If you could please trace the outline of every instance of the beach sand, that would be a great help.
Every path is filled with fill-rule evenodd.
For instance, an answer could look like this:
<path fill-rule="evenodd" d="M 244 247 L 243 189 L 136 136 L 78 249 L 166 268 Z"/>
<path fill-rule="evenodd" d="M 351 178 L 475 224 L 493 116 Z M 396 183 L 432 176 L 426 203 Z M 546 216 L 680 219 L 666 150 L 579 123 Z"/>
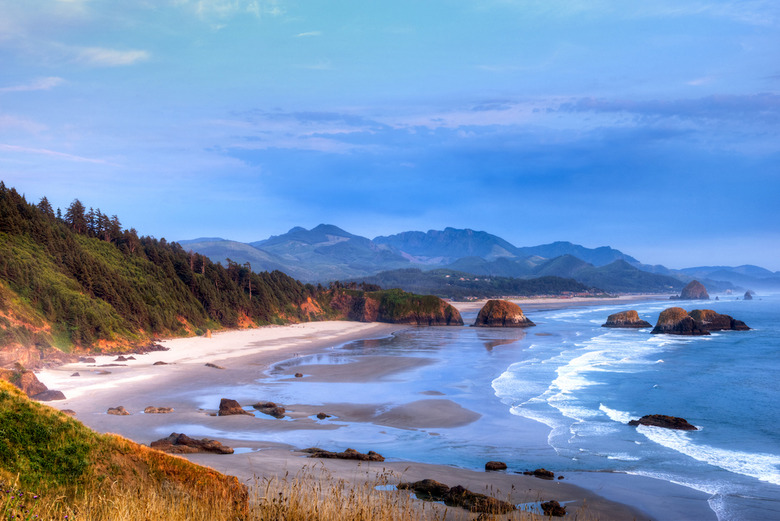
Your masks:
<path fill-rule="evenodd" d="M 133 356 L 137 359 L 118 363 L 113 356 L 95 357 L 95 363 L 76 363 L 42 371 L 38 376 L 49 388 L 62 390 L 68 399 L 50 403 L 57 408 L 74 410 L 78 419 L 98 432 L 114 432 L 145 445 L 176 431 L 195 437 L 208 436 L 240 450 L 234 455 L 188 454 L 190 460 L 238 477 L 248 483 L 264 478 L 294 474 L 305 468 L 325 468 L 332 477 L 357 483 L 388 471 L 399 480 L 408 481 L 430 478 L 452 485 L 462 485 L 477 492 L 491 490 L 499 497 L 521 503 L 552 499 L 567 503 L 570 512 L 587 503 L 588 514 L 601 520 L 648 519 L 655 517 L 628 506 L 633 498 L 630 493 L 609 500 L 565 481 L 548 481 L 508 472 L 481 472 L 454 467 L 402 461 L 375 463 L 311 459 L 283 441 L 285 432 L 303 430 L 336 430 L 339 426 L 313 418 L 319 411 L 338 417 L 340 422 L 367 422 L 400 429 L 450 428 L 465 425 L 481 417 L 478 412 L 469 410 L 431 390 L 415 402 L 400 405 L 339 403 L 284 404 L 291 412 L 285 420 L 277 420 L 263 414 L 216 417 L 219 395 L 202 393 L 202 388 L 219 389 L 222 385 L 230 395 L 221 396 L 238 400 L 244 407 L 260 401 L 273 400 L 273 396 L 259 396 L 254 383 L 273 372 L 275 381 L 285 386 L 296 379 L 295 357 L 324 352 L 352 340 L 384 337 L 409 326 L 347 322 L 315 322 L 217 333 L 210 338 L 201 337 L 167 340 L 161 343 L 170 350 Z M 393 379 L 404 371 L 430 363 L 426 358 L 369 356 L 348 364 L 307 364 L 300 369 L 304 379 L 321 382 L 350 383 Z M 173 414 L 143 414 L 146 406 L 174 407 Z M 121 405 L 131 412 L 130 416 L 106 415 L 107 408 Z M 532 305 L 569 307 L 571 300 L 553 302 L 537 302 Z M 222 368 L 206 367 L 209 362 Z M 587 475 L 579 481 L 587 483 Z"/>

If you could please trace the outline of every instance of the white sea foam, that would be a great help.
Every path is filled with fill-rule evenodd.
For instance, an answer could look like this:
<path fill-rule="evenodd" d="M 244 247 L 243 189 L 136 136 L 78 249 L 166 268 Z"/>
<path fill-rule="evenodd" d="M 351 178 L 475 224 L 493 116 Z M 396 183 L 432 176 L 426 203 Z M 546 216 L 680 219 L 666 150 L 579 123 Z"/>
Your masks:
<path fill-rule="evenodd" d="M 619 423 L 623 424 L 627 424 L 632 418 L 631 414 L 626 412 L 613 409 L 608 407 L 603 404 L 600 404 L 599 409 L 603 412 L 612 420 Z"/>
<path fill-rule="evenodd" d="M 748 476 L 780 486 L 780 455 L 765 453 L 755 453 L 724 449 L 695 443 L 690 432 L 673 430 L 647 426 L 639 426 L 636 430 L 652 441 L 702 462 L 727 470 L 731 472 Z"/>

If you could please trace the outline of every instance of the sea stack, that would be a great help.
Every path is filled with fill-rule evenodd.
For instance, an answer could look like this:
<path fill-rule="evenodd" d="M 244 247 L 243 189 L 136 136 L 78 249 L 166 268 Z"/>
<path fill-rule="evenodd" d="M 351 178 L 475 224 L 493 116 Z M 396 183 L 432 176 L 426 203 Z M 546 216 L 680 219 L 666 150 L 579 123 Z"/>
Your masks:
<path fill-rule="evenodd" d="M 524 327 L 535 326 L 535 324 L 524 315 L 522 309 L 517 305 L 511 302 L 503 300 L 489 300 L 481 309 L 474 324 L 475 327 Z"/>
<path fill-rule="evenodd" d="M 637 310 L 628 310 L 622 312 L 616 313 L 608 316 L 607 321 L 602 327 L 617 328 L 641 328 L 652 327 L 652 325 L 646 321 L 640 319 Z"/>
<path fill-rule="evenodd" d="M 735 330 L 742 331 L 751 329 L 743 322 L 735 319 L 728 315 L 718 313 L 712 310 L 692 310 L 689 314 L 701 328 L 707 331 Z"/>
<path fill-rule="evenodd" d="M 752 291 L 749 290 L 745 292 L 744 296 L 744 300 L 751 300 L 753 299 L 752 295 Z"/>
<path fill-rule="evenodd" d="M 694 280 L 687 284 L 683 289 L 680 295 L 676 297 L 671 298 L 675 300 L 709 300 L 709 296 L 706 289 L 703 284 L 696 280 Z"/>
<path fill-rule="evenodd" d="M 657 324 L 651 332 L 653 334 L 699 335 L 709 335 L 710 333 L 699 326 L 686 310 L 678 307 L 673 307 L 665 310 L 660 314 Z"/>

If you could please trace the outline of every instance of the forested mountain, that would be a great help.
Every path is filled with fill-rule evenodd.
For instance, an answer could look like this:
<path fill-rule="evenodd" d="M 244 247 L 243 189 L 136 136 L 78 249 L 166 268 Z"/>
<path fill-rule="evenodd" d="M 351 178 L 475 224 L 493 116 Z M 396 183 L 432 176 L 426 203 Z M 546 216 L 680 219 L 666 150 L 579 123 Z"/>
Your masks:
<path fill-rule="evenodd" d="M 501 238 L 483 231 L 476 231 L 469 229 L 458 229 L 447 227 L 443 231 L 431 230 L 425 233 L 417 231 L 404 232 L 389 236 L 381 236 L 374 238 L 373 243 L 390 246 L 395 250 L 401 252 L 408 258 L 420 264 L 447 264 L 464 257 L 479 257 L 488 260 L 492 260 L 503 257 L 520 257 L 524 256 L 517 248 L 505 240 Z"/>

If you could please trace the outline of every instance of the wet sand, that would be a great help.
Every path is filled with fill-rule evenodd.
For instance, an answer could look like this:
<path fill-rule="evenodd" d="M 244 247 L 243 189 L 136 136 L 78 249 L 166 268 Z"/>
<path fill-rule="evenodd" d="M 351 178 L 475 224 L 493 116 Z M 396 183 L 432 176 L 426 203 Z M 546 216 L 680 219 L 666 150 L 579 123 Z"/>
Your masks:
<path fill-rule="evenodd" d="M 348 383 L 401 379 L 404 372 L 431 362 L 422 357 L 361 356 L 359 361 L 342 364 L 309 364 L 296 369 L 295 357 L 324 352 L 352 340 L 383 337 L 408 326 L 343 322 L 320 322 L 214 334 L 213 338 L 192 338 L 163 341 L 170 351 L 148 353 L 128 362 L 114 362 L 114 357 L 97 357 L 94 364 L 78 363 L 44 371 L 38 377 L 51 388 L 62 390 L 69 399 L 52 403 L 56 408 L 76 410 L 76 417 L 98 432 L 115 432 L 145 445 L 175 431 L 198 437 L 211 437 L 239 450 L 233 455 L 195 454 L 187 458 L 247 481 L 296 473 L 305 468 L 325 468 L 334 477 L 356 483 L 388 470 L 401 481 L 429 478 L 478 491 L 492 490 L 495 496 L 521 503 L 552 499 L 568 502 L 570 513 L 586 502 L 588 514 L 602 520 L 654 518 L 623 503 L 632 500 L 629 494 L 609 500 L 565 481 L 546 481 L 509 472 L 481 472 L 454 467 L 402 461 L 376 463 L 311 459 L 283 441 L 285 432 L 305 430 L 334 431 L 340 425 L 316 419 L 317 412 L 325 412 L 342 422 L 364 422 L 400 429 L 429 429 L 457 427 L 476 421 L 481 415 L 449 400 L 436 391 L 425 392 L 419 400 L 399 405 L 392 402 L 360 404 L 329 403 L 324 395 L 319 403 L 285 405 L 289 411 L 284 421 L 263 414 L 217 417 L 218 396 L 202 394 L 203 387 L 223 388 L 244 407 L 260 401 L 273 400 L 273 396 L 260 396 L 254 383 L 263 378 L 288 386 L 298 370 L 310 381 Z M 174 407 L 173 414 L 143 414 L 144 407 Z M 132 412 L 130 416 L 106 415 L 107 408 L 122 405 Z M 518 435 L 538 436 L 542 426 L 531 426 L 526 434 L 518 430 Z M 207 361 L 222 368 L 206 367 Z M 570 303 L 557 302 L 558 308 Z M 127 365 L 102 367 L 114 363 Z M 163 360 L 167 365 L 153 365 Z"/>

